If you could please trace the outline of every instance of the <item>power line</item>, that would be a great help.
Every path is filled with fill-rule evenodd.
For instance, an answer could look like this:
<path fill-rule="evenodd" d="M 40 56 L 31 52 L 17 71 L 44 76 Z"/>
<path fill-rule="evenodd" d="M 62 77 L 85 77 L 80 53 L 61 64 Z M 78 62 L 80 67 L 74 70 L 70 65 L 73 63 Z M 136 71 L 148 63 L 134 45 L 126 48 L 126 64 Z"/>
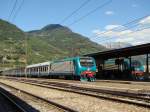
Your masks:
<path fill-rule="evenodd" d="M 76 23 L 80 21 L 91 14 L 98 10 L 111 3 L 113 1 L 111 0 L 108 1 L 101 5 L 92 10 L 86 14 L 81 17 L 70 24 L 68 25 L 71 26 Z"/>
<path fill-rule="evenodd" d="M 24 3 L 24 0 L 21 1 L 23 2 L 21 2 L 19 7 L 17 8 L 16 12 L 12 18 L 12 22 L 17 16 L 17 15 L 21 9 Z"/>
<path fill-rule="evenodd" d="M 101 5 L 97 7 L 93 10 L 89 12 L 80 18 L 69 25 L 68 26 L 68 27 L 80 21 L 84 18 L 95 12 L 97 10 L 104 7 L 105 6 L 112 2 L 112 0 L 110 0 Z M 52 32 L 54 32 L 58 31 L 58 29 L 57 29 Z M 83 2 L 86 3 L 88 2 Z M 83 5 L 82 4 L 82 6 L 83 6 Z"/>
<path fill-rule="evenodd" d="M 112 0 L 110 0 L 101 5 L 97 7 L 93 10 L 89 12 L 80 18 L 69 25 L 68 26 L 68 27 L 80 21 L 84 18 L 95 12 L 97 10 L 104 7 L 105 6 L 112 2 Z M 53 31 L 55 32 L 59 30 L 57 29 L 55 30 Z M 85 3 L 85 2 L 84 1 L 84 3 Z"/>
<path fill-rule="evenodd" d="M 131 34 L 141 31 L 145 30 L 150 28 L 150 27 L 144 27 L 146 28 L 135 30 L 137 31 L 130 32 L 126 34 L 120 34 L 119 36 Z M 114 39 L 114 37 L 109 37 L 111 38 L 104 39 L 98 42 L 101 42 L 109 40 Z M 118 38 L 117 36 L 116 38 Z M 123 38 L 124 38 L 124 37 L 123 36 Z"/>
<path fill-rule="evenodd" d="M 108 33 L 108 32 L 116 30 L 122 27 L 122 26 L 126 27 L 131 28 L 138 26 L 139 24 L 134 25 L 134 26 L 129 27 L 126 25 L 131 25 L 132 23 L 137 22 L 149 16 L 150 15 L 147 15 L 142 17 L 132 20 L 134 21 L 131 21 L 122 25 L 109 30 L 101 33 L 97 35 L 101 35 Z M 126 28 L 125 30 L 127 30 Z M 124 31 L 123 29 L 122 31 Z M 98 37 L 99 36 L 97 36 L 97 37 Z"/>
<path fill-rule="evenodd" d="M 91 1 L 92 0 L 87 0 L 79 6 L 80 7 L 75 10 L 70 14 L 63 19 L 60 23 L 63 23 L 71 17 L 76 13 L 83 7 L 87 4 L 89 4 L 87 3 Z"/>
<path fill-rule="evenodd" d="M 17 0 L 15 0 L 13 7 L 10 14 L 8 18 L 9 21 L 17 5 Z"/>
<path fill-rule="evenodd" d="M 137 19 L 133 19 L 135 20 L 129 22 L 122 25 L 120 26 L 122 26 L 129 27 L 120 31 L 120 32 L 128 30 L 137 26 L 139 26 L 139 22 L 137 25 L 137 22 L 138 22 L 143 19 L 149 16 L 150 15 L 146 15 L 146 16 L 141 17 Z M 105 34 L 106 33 L 110 33 L 108 32 L 113 31 L 121 27 L 119 26 L 120 27 L 116 27 L 107 31 L 103 32 L 99 34 L 97 35 L 99 36 L 93 37 L 90 38 L 96 38 L 100 39 L 99 35 Z M 101 40 L 100 42 L 110 40 L 114 38 L 115 37 L 109 37 L 109 38 Z M 126 26 L 129 24 L 130 26 L 133 22 L 134 23 L 135 21 L 136 23 L 136 24 L 130 27 Z M 119 34 L 122 35 L 126 35 L 124 34 Z M 118 36 L 118 35 L 117 34 L 117 36 Z"/>

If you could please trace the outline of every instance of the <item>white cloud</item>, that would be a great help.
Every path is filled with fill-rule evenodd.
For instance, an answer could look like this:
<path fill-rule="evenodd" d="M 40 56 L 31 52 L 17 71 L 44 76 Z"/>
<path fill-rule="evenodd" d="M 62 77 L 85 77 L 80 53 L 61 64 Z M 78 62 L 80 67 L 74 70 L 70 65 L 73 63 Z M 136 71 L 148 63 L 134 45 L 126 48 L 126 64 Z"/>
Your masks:
<path fill-rule="evenodd" d="M 100 43 L 100 44 L 108 42 L 122 42 L 131 43 L 133 45 L 143 44 L 146 43 L 150 43 L 150 37 L 149 39 L 150 31 L 150 16 L 148 16 L 137 23 L 138 25 L 138 26 L 132 29 L 129 29 L 121 25 L 106 25 L 104 29 L 106 30 L 101 30 L 97 29 L 94 31 L 93 29 L 93 33 L 97 36 L 98 36 L 96 42 Z M 138 29 L 146 28 L 144 27 L 149 27 L 148 29 L 144 29 L 139 31 L 135 31 L 135 29 L 140 28 Z M 119 29 L 124 29 L 122 30 L 117 30 Z"/>
<path fill-rule="evenodd" d="M 106 11 L 105 14 L 108 15 L 114 15 L 114 12 L 112 11 Z"/>
<path fill-rule="evenodd" d="M 118 25 L 106 25 L 105 28 L 107 30 L 112 30 L 113 29 L 114 30 L 120 28 L 126 28 L 124 26 Z"/>
<path fill-rule="evenodd" d="M 115 40 L 115 42 L 123 42 L 128 43 L 130 41 L 134 41 L 134 38 L 133 37 L 130 37 L 126 38 L 120 38 Z"/>
<path fill-rule="evenodd" d="M 139 23 L 140 24 L 150 24 L 150 16 L 145 17 L 147 18 L 142 19 Z"/>

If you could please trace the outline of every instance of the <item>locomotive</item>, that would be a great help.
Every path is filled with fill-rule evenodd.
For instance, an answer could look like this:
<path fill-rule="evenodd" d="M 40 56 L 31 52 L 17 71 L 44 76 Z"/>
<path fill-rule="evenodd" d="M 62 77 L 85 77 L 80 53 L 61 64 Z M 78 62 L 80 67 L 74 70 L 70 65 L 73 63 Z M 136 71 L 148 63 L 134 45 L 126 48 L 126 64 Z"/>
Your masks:
<path fill-rule="evenodd" d="M 60 60 L 51 61 L 35 64 L 26 66 L 26 67 L 12 69 L 4 71 L 3 70 L 3 75 L 14 76 L 20 76 L 37 77 L 44 77 L 46 76 L 54 78 L 59 77 L 75 79 L 78 79 L 82 81 L 95 81 L 96 71 L 96 64 L 94 58 L 90 57 L 71 57 L 73 58 L 68 58 Z"/>
<path fill-rule="evenodd" d="M 116 60 L 118 59 L 114 60 L 116 59 L 107 59 L 109 60 L 105 61 L 103 69 L 104 74 L 106 77 L 117 78 L 121 79 L 122 76 L 123 79 L 128 78 L 136 80 L 143 80 L 144 78 L 144 67 L 141 61 L 137 60 L 132 60 L 131 62 L 131 66 L 130 63 L 129 59 L 122 59 Z"/>

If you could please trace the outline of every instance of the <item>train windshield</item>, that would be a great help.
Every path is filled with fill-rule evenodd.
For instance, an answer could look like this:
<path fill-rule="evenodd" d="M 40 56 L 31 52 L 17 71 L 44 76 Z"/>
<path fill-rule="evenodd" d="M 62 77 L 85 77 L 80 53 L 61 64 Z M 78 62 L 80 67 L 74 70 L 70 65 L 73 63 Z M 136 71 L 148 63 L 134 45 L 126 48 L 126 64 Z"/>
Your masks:
<path fill-rule="evenodd" d="M 142 64 L 138 61 L 132 61 L 132 66 L 135 67 L 140 67 L 141 65 Z"/>
<path fill-rule="evenodd" d="M 92 58 L 88 57 L 82 57 L 81 59 L 80 57 L 80 62 L 81 66 L 88 67 L 94 66 L 94 63 Z"/>

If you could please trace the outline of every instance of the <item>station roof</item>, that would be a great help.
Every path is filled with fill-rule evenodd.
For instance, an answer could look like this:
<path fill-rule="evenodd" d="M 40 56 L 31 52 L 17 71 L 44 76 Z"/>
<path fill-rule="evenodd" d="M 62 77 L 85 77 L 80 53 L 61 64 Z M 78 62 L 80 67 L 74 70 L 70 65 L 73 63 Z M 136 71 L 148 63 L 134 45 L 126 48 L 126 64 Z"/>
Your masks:
<path fill-rule="evenodd" d="M 150 43 L 146 44 L 144 44 L 135 46 L 129 47 L 118 49 L 111 50 L 100 52 L 90 54 L 86 54 L 85 56 L 89 56 L 93 57 L 97 59 L 97 58 L 108 59 L 112 58 L 125 57 L 140 55 L 141 55 L 145 54 L 150 53 Z"/>

